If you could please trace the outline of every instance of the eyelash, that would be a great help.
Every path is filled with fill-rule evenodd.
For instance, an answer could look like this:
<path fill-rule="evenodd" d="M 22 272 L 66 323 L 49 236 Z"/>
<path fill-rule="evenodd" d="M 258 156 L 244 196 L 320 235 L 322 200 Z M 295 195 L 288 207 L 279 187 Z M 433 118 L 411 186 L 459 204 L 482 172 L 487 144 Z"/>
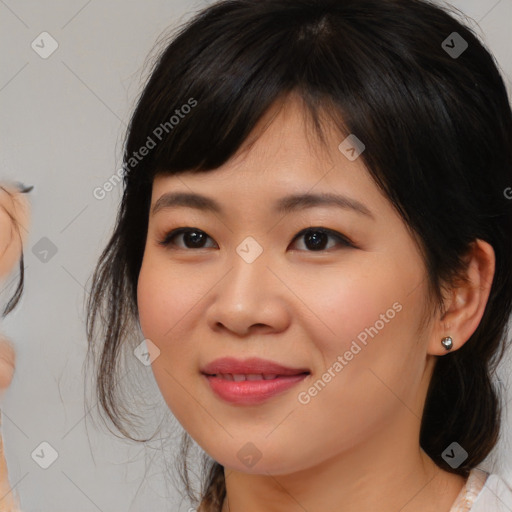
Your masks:
<path fill-rule="evenodd" d="M 318 227 L 310 227 L 302 230 L 296 234 L 292 241 L 293 242 L 297 239 L 309 233 L 321 233 L 333 238 L 337 239 L 340 244 L 344 247 L 351 247 L 356 248 L 353 242 L 347 237 L 341 234 L 336 231 L 325 228 Z M 176 245 L 170 242 L 176 236 L 190 232 L 197 232 L 206 234 L 207 237 L 211 239 L 205 232 L 196 228 L 186 227 L 182 227 L 173 230 L 167 233 L 162 240 L 159 240 L 158 243 L 163 246 L 169 248 L 173 245 Z M 185 250 L 196 250 L 207 249 L 207 247 L 200 247 L 195 249 L 178 247 L 178 249 Z M 317 251 L 311 250 L 306 250 L 306 252 L 325 252 L 329 249 L 321 249 Z"/>

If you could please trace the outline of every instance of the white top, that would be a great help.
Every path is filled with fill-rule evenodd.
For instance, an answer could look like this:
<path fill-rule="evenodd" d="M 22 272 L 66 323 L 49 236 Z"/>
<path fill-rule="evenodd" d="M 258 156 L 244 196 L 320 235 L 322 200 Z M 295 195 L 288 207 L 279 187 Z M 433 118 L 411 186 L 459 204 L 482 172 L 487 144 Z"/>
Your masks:
<path fill-rule="evenodd" d="M 478 468 L 472 468 L 465 485 L 461 490 L 449 512 L 512 512 L 512 490 L 508 484 L 497 474 L 490 474 L 485 471 Z"/>
<path fill-rule="evenodd" d="M 512 512 L 512 488 L 497 474 L 490 474 L 485 471 L 478 468 L 473 468 L 470 472 L 465 484 L 458 495 L 449 512 Z"/>

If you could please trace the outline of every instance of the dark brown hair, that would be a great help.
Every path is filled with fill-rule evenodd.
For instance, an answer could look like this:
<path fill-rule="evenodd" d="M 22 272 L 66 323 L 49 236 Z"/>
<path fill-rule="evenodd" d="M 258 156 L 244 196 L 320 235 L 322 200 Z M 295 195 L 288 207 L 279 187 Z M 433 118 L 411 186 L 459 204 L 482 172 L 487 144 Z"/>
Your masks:
<path fill-rule="evenodd" d="M 98 262 L 88 303 L 87 330 L 92 355 L 95 326 L 101 322 L 97 371 L 97 395 L 104 413 L 124 435 L 128 408 L 118 404 L 115 387 L 121 349 L 134 350 L 122 337 L 137 327 L 137 282 L 145 245 L 153 178 L 158 174 L 175 175 L 183 171 L 208 172 L 222 165 L 235 153 L 267 109 L 293 92 L 300 96 L 320 136 L 322 132 L 321 112 L 328 115 L 338 128 L 341 139 L 353 132 L 367 146 L 361 156 L 372 178 L 420 242 L 434 306 L 443 310 L 442 289 L 464 278 L 467 254 L 476 238 L 492 244 L 496 258 L 495 275 L 483 318 L 471 338 L 459 349 L 438 358 L 428 392 L 421 426 L 420 445 L 440 468 L 465 476 L 490 453 L 499 436 L 501 405 L 492 377 L 505 349 L 512 304 L 512 202 L 504 192 L 512 185 L 512 115 L 506 90 L 495 61 L 471 29 L 446 10 L 423 0 L 224 0 L 207 7 L 179 29 L 159 55 L 131 119 L 124 146 L 124 191 L 113 233 Z M 219 512 L 225 495 L 224 467 L 205 456 L 200 511 Z M 455 470 L 440 456 L 454 439 L 469 453 L 467 459 Z M 192 98 L 197 103 L 171 128 L 170 116 Z M 190 499 L 194 500 L 186 467 L 187 436 L 184 441 L 182 478 Z M 157 133 L 162 137 L 142 160 L 133 157 Z M 468 46 L 458 55 L 450 51 L 456 36 L 459 51 L 463 40 Z"/>

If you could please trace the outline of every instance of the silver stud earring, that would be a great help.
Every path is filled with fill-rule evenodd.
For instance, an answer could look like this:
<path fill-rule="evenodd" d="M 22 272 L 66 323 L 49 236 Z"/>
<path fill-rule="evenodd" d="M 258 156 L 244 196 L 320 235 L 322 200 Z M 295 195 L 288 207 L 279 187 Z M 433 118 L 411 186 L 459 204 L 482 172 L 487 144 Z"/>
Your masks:
<path fill-rule="evenodd" d="M 451 349 L 453 346 L 453 339 L 449 336 L 445 337 L 441 340 L 441 342 L 442 344 L 447 351 Z"/>

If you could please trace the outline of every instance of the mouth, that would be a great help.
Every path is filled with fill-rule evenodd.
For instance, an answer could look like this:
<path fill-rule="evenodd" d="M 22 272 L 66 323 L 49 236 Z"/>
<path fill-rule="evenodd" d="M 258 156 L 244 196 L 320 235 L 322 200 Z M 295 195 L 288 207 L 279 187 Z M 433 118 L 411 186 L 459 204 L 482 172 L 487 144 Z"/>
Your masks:
<path fill-rule="evenodd" d="M 279 394 L 283 393 L 306 379 L 311 373 L 308 369 L 287 367 L 277 363 L 256 358 L 243 361 L 230 358 L 223 358 L 214 361 L 203 368 L 201 372 L 209 388 L 219 398 L 232 405 L 245 406 L 260 404 Z"/>
<path fill-rule="evenodd" d="M 309 373 L 309 369 L 304 367 L 289 367 L 276 362 L 259 358 L 252 358 L 241 360 L 231 357 L 224 357 L 215 360 L 204 366 L 200 371 L 205 375 L 239 381 L 246 380 L 271 380 L 277 377 L 299 375 L 305 373 Z"/>
<path fill-rule="evenodd" d="M 209 377 L 215 377 L 222 380 L 238 382 L 247 381 L 263 381 L 274 380 L 278 378 L 283 378 L 296 376 L 301 375 L 308 375 L 310 372 L 302 372 L 294 375 L 265 374 L 232 374 L 228 373 L 210 374 L 203 374 Z"/>

